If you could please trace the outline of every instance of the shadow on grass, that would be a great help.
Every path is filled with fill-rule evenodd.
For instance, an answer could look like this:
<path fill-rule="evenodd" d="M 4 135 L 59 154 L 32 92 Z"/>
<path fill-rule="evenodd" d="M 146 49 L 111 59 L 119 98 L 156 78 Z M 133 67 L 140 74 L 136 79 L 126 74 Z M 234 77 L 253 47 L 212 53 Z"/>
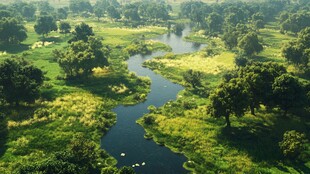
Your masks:
<path fill-rule="evenodd" d="M 13 44 L 5 44 L 1 43 L 0 46 L 0 51 L 2 52 L 6 52 L 11 54 L 15 54 L 20 53 L 24 51 L 29 50 L 29 45 L 23 44 L 11 45 Z"/>
<path fill-rule="evenodd" d="M 112 74 L 99 76 L 81 77 L 69 80 L 66 81 L 66 85 L 71 86 L 78 87 L 85 90 L 89 91 L 92 93 L 102 97 L 105 97 L 113 99 L 119 101 L 131 95 L 136 92 L 137 92 L 137 86 L 139 86 L 139 83 L 137 84 L 136 80 L 128 79 L 130 78 L 121 74 L 115 73 L 116 74 Z M 115 86 L 120 87 L 122 84 L 126 86 L 127 90 L 125 90 L 122 92 L 113 91 L 112 88 Z"/>
<path fill-rule="evenodd" d="M 279 59 L 275 59 L 262 56 L 254 55 L 252 59 L 256 61 L 263 62 L 272 62 L 283 63 L 284 60 Z"/>
<path fill-rule="evenodd" d="M 4 154 L 7 148 L 5 144 L 6 144 L 8 136 L 7 121 L 5 118 L 5 116 L 0 113 L 0 157 Z"/>
<path fill-rule="evenodd" d="M 284 132 L 290 130 L 295 130 L 309 134 L 309 130 L 306 123 L 302 120 L 297 119 L 293 118 L 285 118 L 273 116 L 275 117 L 272 126 L 267 126 L 262 123 L 257 121 L 255 122 L 244 119 L 240 120 L 241 124 L 246 126 L 235 127 L 227 128 L 223 128 L 217 138 L 230 146 L 246 153 L 251 156 L 254 161 L 262 162 L 263 161 L 276 167 L 280 170 L 284 172 L 289 172 L 285 166 L 281 166 L 276 162 L 285 160 L 279 147 L 279 143 L 282 139 Z M 297 163 L 285 163 L 286 165 L 292 167 L 296 170 L 302 173 L 310 173 L 310 169 L 301 162 Z"/>

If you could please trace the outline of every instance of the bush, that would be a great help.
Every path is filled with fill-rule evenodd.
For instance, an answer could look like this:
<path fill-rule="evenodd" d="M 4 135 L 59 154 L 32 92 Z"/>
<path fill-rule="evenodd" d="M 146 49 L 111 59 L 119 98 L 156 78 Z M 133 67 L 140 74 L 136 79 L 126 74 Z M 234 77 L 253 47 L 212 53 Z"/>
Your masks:
<path fill-rule="evenodd" d="M 290 130 L 292 131 L 286 131 L 283 136 L 283 140 L 279 143 L 280 148 L 283 152 L 284 156 L 285 156 L 291 159 L 295 159 L 297 158 L 304 152 L 305 148 L 305 144 L 307 143 L 307 139 L 305 134 L 303 133 L 298 132 L 294 130 Z"/>
<path fill-rule="evenodd" d="M 152 115 L 148 115 L 144 117 L 143 116 L 143 120 L 146 125 L 151 125 L 155 123 L 155 119 Z"/>

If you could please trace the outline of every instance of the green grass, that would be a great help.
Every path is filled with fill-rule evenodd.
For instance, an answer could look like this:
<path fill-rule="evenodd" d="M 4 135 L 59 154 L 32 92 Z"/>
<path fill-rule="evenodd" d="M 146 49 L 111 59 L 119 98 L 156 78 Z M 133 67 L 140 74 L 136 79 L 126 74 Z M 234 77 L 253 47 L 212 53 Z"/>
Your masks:
<path fill-rule="evenodd" d="M 232 129 L 228 131 L 225 127 L 225 120 L 213 118 L 207 114 L 206 108 L 209 102 L 208 98 L 197 94 L 190 86 L 183 81 L 182 75 L 186 70 L 191 69 L 203 72 L 204 76 L 202 83 L 207 85 L 206 90 L 214 88 L 220 83 L 222 74 L 235 68 L 233 60 L 235 54 L 224 49 L 223 44 L 219 38 L 210 39 L 205 37 L 198 32 L 190 35 L 186 40 L 209 44 L 213 48 L 217 48 L 221 50 L 221 54 L 211 57 L 207 57 L 204 50 L 194 53 L 175 56 L 172 54 L 161 57 L 145 62 L 144 66 L 148 67 L 158 73 L 175 82 L 186 86 L 185 90 L 179 93 L 176 101 L 167 103 L 159 108 L 153 110 L 137 121 L 146 129 L 146 138 L 152 138 L 159 144 L 164 145 L 176 152 L 182 153 L 189 159 L 183 166 L 194 173 L 270 173 L 274 174 L 283 173 L 309 173 L 310 169 L 309 162 L 294 162 L 284 159 L 280 150 L 278 144 L 282 139 L 283 133 L 288 130 L 295 130 L 306 133 L 309 137 L 309 119 L 297 117 L 300 114 L 293 114 L 288 118 L 281 118 L 282 113 L 277 109 L 270 111 L 262 107 L 257 111 L 256 117 L 247 112 L 243 118 L 232 117 Z M 255 56 L 252 60 L 261 61 L 269 61 L 278 62 L 284 65 L 294 72 L 290 65 L 287 64 L 281 54 L 281 49 L 282 45 L 295 37 L 280 34 L 278 30 L 273 29 L 270 25 L 268 28 L 260 30 L 259 34 L 264 46 L 264 51 Z M 150 124 L 145 124 L 144 119 L 152 116 L 154 121 Z M 306 146 L 310 146 L 309 142 Z"/>
<path fill-rule="evenodd" d="M 118 104 L 134 104 L 145 100 L 149 91 L 150 81 L 148 78 L 137 77 L 135 74 L 128 72 L 126 63 L 123 62 L 128 58 L 128 54 L 124 53 L 123 49 L 135 39 L 140 38 L 143 34 L 147 39 L 163 33 L 167 30 L 159 27 L 143 27 L 138 29 L 124 28 L 121 23 L 112 23 L 106 20 L 98 21 L 94 19 L 67 19 L 73 27 L 83 21 L 93 27 L 95 35 L 103 38 L 103 44 L 108 46 L 111 50 L 111 55 L 109 58 L 110 67 L 106 68 L 100 68 L 95 71 L 93 76 L 85 77 L 74 80 L 63 80 L 64 74 L 53 56 L 52 51 L 56 49 L 62 49 L 68 45 L 67 41 L 73 36 L 70 34 L 65 35 L 57 32 L 51 32 L 45 40 L 49 45 L 36 48 L 32 47 L 43 38 L 35 33 L 33 28 L 34 22 L 26 23 L 28 37 L 24 42 L 17 46 L 9 45 L 0 45 L 1 51 L 7 53 L 0 55 L 0 61 L 13 56 L 19 56 L 31 62 L 36 66 L 43 70 L 46 78 L 41 89 L 41 99 L 34 104 L 28 105 L 23 104 L 19 107 L 13 107 L 5 106 L 0 108 L 0 112 L 5 114 L 5 119 L 0 120 L 0 144 L 1 148 L 0 153 L 0 173 L 10 173 L 19 168 L 22 164 L 26 164 L 39 161 L 45 159 L 54 152 L 58 151 L 65 150 L 72 137 L 78 133 L 82 132 L 99 146 L 99 140 L 102 135 L 115 121 L 115 115 L 110 115 L 110 110 Z M 167 46 L 156 42 L 149 42 L 148 47 L 153 51 L 160 49 L 169 49 Z M 106 158 L 104 164 L 115 165 L 115 160 L 111 158 Z M 38 116 L 42 110 L 46 112 Z"/>

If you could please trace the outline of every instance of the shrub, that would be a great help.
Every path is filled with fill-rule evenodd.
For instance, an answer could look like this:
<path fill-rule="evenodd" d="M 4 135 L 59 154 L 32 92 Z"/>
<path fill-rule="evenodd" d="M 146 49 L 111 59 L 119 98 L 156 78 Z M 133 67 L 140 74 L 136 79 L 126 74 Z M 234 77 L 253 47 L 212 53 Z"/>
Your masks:
<path fill-rule="evenodd" d="M 307 142 L 306 135 L 303 133 L 298 132 L 294 130 L 290 130 L 292 131 L 286 131 L 283 136 L 283 140 L 279 143 L 280 148 L 283 152 L 284 156 L 285 156 L 291 159 L 295 159 L 299 157 L 303 152 L 305 149 L 305 145 Z"/>

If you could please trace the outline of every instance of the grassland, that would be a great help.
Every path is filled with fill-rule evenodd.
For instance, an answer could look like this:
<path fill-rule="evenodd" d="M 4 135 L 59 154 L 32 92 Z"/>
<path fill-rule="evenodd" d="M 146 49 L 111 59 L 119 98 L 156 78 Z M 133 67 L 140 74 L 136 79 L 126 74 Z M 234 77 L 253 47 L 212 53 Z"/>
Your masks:
<path fill-rule="evenodd" d="M 19 56 L 31 62 L 45 72 L 45 80 L 41 90 L 41 99 L 32 104 L 23 104 L 18 107 L 5 106 L 0 108 L 2 114 L 0 128 L 1 135 L 0 142 L 1 149 L 0 156 L 0 173 L 10 173 L 17 169 L 23 164 L 29 164 L 48 158 L 53 152 L 65 150 L 68 144 L 75 135 L 82 133 L 99 146 L 100 137 L 115 123 L 116 119 L 115 115 L 109 111 L 118 104 L 132 104 L 140 102 L 144 100 L 146 95 L 149 91 L 150 80 L 146 78 L 138 77 L 135 74 L 128 72 L 125 61 L 129 55 L 122 50 L 135 39 L 140 38 L 143 34 L 145 38 L 150 38 L 167 31 L 163 28 L 157 27 L 144 27 L 137 29 L 125 28 L 121 23 L 113 23 L 102 20 L 98 22 L 96 19 L 86 19 L 78 18 L 68 20 L 72 26 L 76 25 L 82 21 L 92 26 L 96 36 L 103 38 L 103 44 L 109 47 L 111 51 L 109 59 L 110 66 L 96 69 L 93 76 L 71 80 L 63 80 L 64 75 L 58 64 L 53 56 L 52 51 L 56 49 L 62 49 L 68 45 L 67 41 L 72 37 L 71 34 L 61 34 L 57 32 L 51 32 L 46 39 L 45 46 L 40 45 L 41 36 L 35 33 L 33 28 L 34 22 L 25 23 L 27 30 L 28 38 L 19 46 L 5 45 L 0 45 L 0 61 L 13 56 Z M 106 155 L 99 167 L 114 166 L 116 161 Z M 148 42 L 147 45 L 150 50 L 163 49 L 168 49 L 160 43 Z"/>
<path fill-rule="evenodd" d="M 307 119 L 303 119 L 293 114 L 288 118 L 281 117 L 281 113 L 277 108 L 271 111 L 267 110 L 262 106 L 257 112 L 256 116 L 252 116 L 249 112 L 242 118 L 232 117 L 232 129 L 228 131 L 225 127 L 225 123 L 224 119 L 216 119 L 207 114 L 206 107 L 209 101 L 207 98 L 198 94 L 183 81 L 182 74 L 189 69 L 198 70 L 204 73 L 203 83 L 207 86 L 206 90 L 216 87 L 221 82 L 221 76 L 225 71 L 235 69 L 233 61 L 234 53 L 223 49 L 222 44 L 218 38 L 207 38 L 196 32 L 185 39 L 202 43 L 209 43 L 209 46 L 222 49 L 221 54 L 214 56 L 208 56 L 205 49 L 193 54 L 177 55 L 168 55 L 154 59 L 145 63 L 146 66 L 152 69 L 156 72 L 177 83 L 181 84 L 187 87 L 185 90 L 180 92 L 176 101 L 166 103 L 165 105 L 156 109 L 152 108 L 149 113 L 138 121 L 146 130 L 146 138 L 152 138 L 158 143 L 164 145 L 177 152 L 183 153 L 189 159 L 183 166 L 195 173 L 272 173 L 276 174 L 281 173 L 310 173 L 310 162 L 282 160 L 284 159 L 280 151 L 278 143 L 282 140 L 283 133 L 288 130 L 295 130 L 309 134 L 309 129 L 310 121 Z M 280 53 L 281 45 L 295 37 L 280 34 L 279 30 L 275 29 L 273 24 L 264 29 L 260 30 L 259 36 L 263 43 L 264 47 L 264 51 L 252 58 L 256 61 L 273 61 L 285 65 L 292 73 L 296 72 L 294 68 L 286 63 Z M 146 124 L 145 119 L 154 121 Z M 309 154 L 310 143 L 307 144 Z"/>

